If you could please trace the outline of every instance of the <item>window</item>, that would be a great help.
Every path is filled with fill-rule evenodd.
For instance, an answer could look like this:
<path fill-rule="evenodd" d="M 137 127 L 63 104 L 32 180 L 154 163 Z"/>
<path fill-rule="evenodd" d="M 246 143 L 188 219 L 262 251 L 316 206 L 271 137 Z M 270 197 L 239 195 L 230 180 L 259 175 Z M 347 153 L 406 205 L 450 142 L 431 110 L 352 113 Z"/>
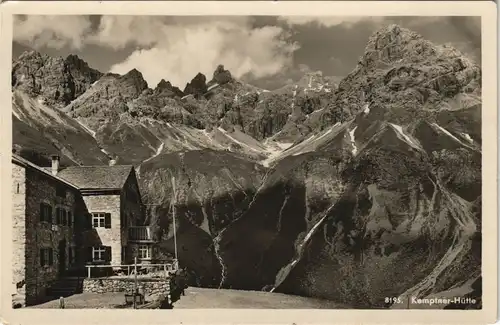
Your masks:
<path fill-rule="evenodd" d="M 64 226 L 67 226 L 68 225 L 67 216 L 67 211 L 63 209 L 61 209 L 61 216 L 62 222 L 60 223 Z"/>
<path fill-rule="evenodd" d="M 68 247 L 68 260 L 70 265 L 71 265 L 75 264 L 76 258 L 76 251 L 75 247 L 71 246 L 72 247 Z"/>
<path fill-rule="evenodd" d="M 138 250 L 138 254 L 140 259 L 150 259 L 151 257 L 151 250 L 149 246 L 147 245 L 140 245 Z"/>
<path fill-rule="evenodd" d="M 70 227 L 72 227 L 73 223 L 72 213 L 71 211 L 67 211 L 67 225 Z"/>
<path fill-rule="evenodd" d="M 52 223 L 52 207 L 48 204 L 44 203 L 40 203 L 40 220 L 41 222 L 45 222 Z"/>
<path fill-rule="evenodd" d="M 59 207 L 57 208 L 56 209 L 56 224 L 65 226 L 68 225 L 68 212 L 64 209 Z"/>
<path fill-rule="evenodd" d="M 106 251 L 104 247 L 93 247 L 93 253 L 92 257 L 94 261 L 99 261 L 104 260 L 104 256 L 105 252 Z"/>
<path fill-rule="evenodd" d="M 97 261 L 110 261 L 111 259 L 111 247 L 107 246 L 98 246 L 96 247 L 92 247 L 92 261 L 96 262 Z"/>
<path fill-rule="evenodd" d="M 43 248 L 41 249 L 40 250 L 40 264 L 42 267 L 45 266 L 52 266 L 53 264 L 53 249 L 51 248 Z"/>
<path fill-rule="evenodd" d="M 19 194 L 20 189 L 20 185 L 21 184 L 17 183 L 17 188 L 16 193 Z"/>
<path fill-rule="evenodd" d="M 66 192 L 64 188 L 60 186 L 57 186 L 56 189 L 56 196 L 59 197 L 63 198 L 66 197 Z"/>
<path fill-rule="evenodd" d="M 111 214 L 109 213 L 93 213 L 91 214 L 92 220 L 92 227 L 95 228 L 102 228 L 100 227 L 107 228 L 111 228 Z"/>

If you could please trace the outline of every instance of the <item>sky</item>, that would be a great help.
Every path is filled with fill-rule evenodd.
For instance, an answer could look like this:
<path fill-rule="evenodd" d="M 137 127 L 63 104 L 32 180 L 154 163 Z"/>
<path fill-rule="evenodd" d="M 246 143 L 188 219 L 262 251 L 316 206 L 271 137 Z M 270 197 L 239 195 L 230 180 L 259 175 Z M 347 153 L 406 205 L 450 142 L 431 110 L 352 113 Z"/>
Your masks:
<path fill-rule="evenodd" d="M 307 72 L 320 71 L 327 76 L 343 77 L 352 71 L 362 55 L 369 37 L 379 29 L 393 23 L 412 30 L 436 44 L 450 44 L 480 64 L 481 52 L 480 17 L 359 17 L 329 16 L 323 17 L 285 16 L 83 16 L 49 16 L 32 15 L 14 17 L 13 58 L 17 57 L 24 51 L 33 49 L 52 56 L 77 55 L 99 71 L 123 74 L 135 68 L 141 72 L 151 88 L 155 87 L 162 78 L 182 89 L 199 72 L 204 73 L 209 81 L 217 65 L 222 64 L 237 78 L 265 89 L 275 89 L 297 80 Z"/>

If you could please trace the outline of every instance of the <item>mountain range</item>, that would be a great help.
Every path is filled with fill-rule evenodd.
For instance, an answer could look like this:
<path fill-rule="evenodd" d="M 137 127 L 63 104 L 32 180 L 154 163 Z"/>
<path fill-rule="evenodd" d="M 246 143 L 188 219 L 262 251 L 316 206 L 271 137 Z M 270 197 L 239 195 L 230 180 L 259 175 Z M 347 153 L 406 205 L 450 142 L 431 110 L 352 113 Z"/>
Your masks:
<path fill-rule="evenodd" d="M 433 44 L 410 30 L 392 24 L 373 34 L 353 71 L 342 79 L 317 72 L 305 74 L 298 82 L 270 91 L 240 81 L 220 64 L 209 78 L 199 72 L 182 90 L 163 79 L 152 89 L 136 69 L 122 75 L 98 72 L 74 54 L 61 59 L 31 51 L 23 53 L 13 64 L 12 77 L 13 148 L 22 156 L 42 166 L 48 166 L 51 153 L 60 152 L 62 165 L 133 164 L 137 169 L 144 202 L 155 205 L 145 222 L 154 227 L 163 254 L 173 253 L 173 231 L 177 234 L 180 262 L 192 272 L 192 285 L 209 287 L 271 291 L 329 299 L 358 308 L 406 308 L 399 305 L 388 306 L 384 297 L 419 297 L 465 295 L 481 298 L 481 67 L 453 47 Z M 176 207 L 177 228 L 173 229 L 171 205 Z"/>

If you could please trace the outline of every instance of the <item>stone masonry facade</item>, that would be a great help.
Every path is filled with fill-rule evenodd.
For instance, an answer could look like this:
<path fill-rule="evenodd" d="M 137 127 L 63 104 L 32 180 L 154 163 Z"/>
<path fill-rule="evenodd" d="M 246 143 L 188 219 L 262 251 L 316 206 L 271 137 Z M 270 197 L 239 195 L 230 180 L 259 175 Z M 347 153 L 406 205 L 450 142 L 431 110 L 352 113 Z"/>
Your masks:
<path fill-rule="evenodd" d="M 121 250 L 124 243 L 122 240 L 122 228 L 120 216 L 120 194 L 95 194 L 91 195 L 84 195 L 83 199 L 88 209 L 89 213 L 111 213 L 111 228 L 98 227 L 85 230 L 84 233 L 84 245 L 88 248 L 94 246 L 107 246 L 111 248 L 111 260 L 109 261 L 111 265 L 120 265 L 122 262 L 121 258 L 122 256 Z"/>
<path fill-rule="evenodd" d="M 71 213 L 72 218 L 77 214 L 78 206 L 76 198 L 78 194 L 73 188 L 57 182 L 41 173 L 13 164 L 14 208 L 13 214 L 14 226 L 14 259 L 13 263 L 14 273 L 14 283 L 24 292 L 26 299 L 25 303 L 29 304 L 36 300 L 44 297 L 46 289 L 56 280 L 61 269 L 68 269 L 73 261 L 69 257 L 69 250 L 76 246 L 73 226 L 75 222 L 71 222 L 71 226 L 58 223 L 56 213 L 57 209 L 62 209 Z M 49 221 L 40 221 L 40 207 L 42 203 L 52 207 Z M 43 249 L 52 252 L 52 257 L 47 257 L 42 265 L 41 255 Z"/>
<path fill-rule="evenodd" d="M 128 241 L 128 227 L 140 225 L 143 220 L 141 199 L 136 177 L 133 168 L 121 189 L 85 191 L 47 171 L 20 158 L 12 159 L 12 169 L 13 261 L 13 294 L 24 298 L 24 305 L 33 305 L 44 299 L 48 288 L 71 270 L 79 270 L 85 273 L 85 265 L 99 263 L 93 260 L 92 247 L 110 247 L 109 258 L 104 264 L 118 265 L 130 263 L 133 259 L 135 244 Z M 110 226 L 96 227 L 92 223 L 92 213 L 101 213 L 110 215 Z"/>
<path fill-rule="evenodd" d="M 26 170 L 19 165 L 13 164 L 12 167 L 12 197 L 13 207 L 12 211 L 13 219 L 13 248 L 14 252 L 12 261 L 13 265 L 13 284 L 19 289 L 25 287 L 26 255 L 26 225 L 25 221 L 26 211 Z"/>

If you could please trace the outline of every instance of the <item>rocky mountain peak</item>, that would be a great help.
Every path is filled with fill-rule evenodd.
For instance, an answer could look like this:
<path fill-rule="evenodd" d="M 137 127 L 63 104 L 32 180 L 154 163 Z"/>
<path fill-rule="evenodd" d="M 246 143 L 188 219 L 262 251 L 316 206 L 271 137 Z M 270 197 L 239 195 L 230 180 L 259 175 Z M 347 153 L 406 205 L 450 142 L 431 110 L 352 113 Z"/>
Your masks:
<path fill-rule="evenodd" d="M 436 45 L 426 40 L 419 34 L 408 29 L 392 24 L 381 29 L 376 32 L 370 37 L 366 47 L 364 55 L 361 62 L 366 67 L 380 66 L 380 64 L 389 64 L 403 61 L 410 62 L 417 62 L 424 61 L 436 56 L 439 51 Z"/>
<path fill-rule="evenodd" d="M 162 80 L 158 83 L 156 88 L 159 89 L 171 89 L 172 87 L 172 83 L 171 85 L 170 81 L 165 81 L 165 79 L 160 79 Z"/>
<path fill-rule="evenodd" d="M 49 56 L 33 50 L 29 50 L 31 51 L 25 51 L 20 55 L 16 61 L 19 62 L 19 61 L 36 60 L 45 60 L 49 58 Z"/>
<path fill-rule="evenodd" d="M 87 89 L 93 81 L 91 77 L 75 79 L 72 74 L 72 67 L 61 57 L 53 57 L 34 51 L 27 51 L 19 56 L 14 65 L 12 71 L 12 86 L 33 96 L 40 96 L 45 99 L 47 103 L 57 107 L 61 107 L 68 104 L 80 94 L 82 89 Z"/>
<path fill-rule="evenodd" d="M 146 81 L 145 81 L 141 72 L 134 68 L 124 75 L 119 78 L 120 83 L 123 89 L 129 96 L 125 97 L 134 97 L 139 94 L 143 91 L 149 87 Z"/>
<path fill-rule="evenodd" d="M 380 112 L 386 120 L 399 124 L 406 124 L 418 116 L 421 117 L 431 111 L 439 111 L 447 107 L 457 109 L 480 103 L 480 81 L 481 71 L 479 67 L 454 48 L 432 43 L 413 31 L 394 25 L 390 25 L 379 30 L 370 37 L 365 52 L 356 68 L 340 83 L 334 101 L 328 104 L 328 108 L 322 116 L 322 128 L 340 121 L 347 119 L 363 110 Z"/>
<path fill-rule="evenodd" d="M 158 84 L 155 89 L 153 93 L 158 95 L 159 94 L 163 94 L 168 96 L 166 97 L 171 97 L 175 96 L 182 97 L 184 94 L 179 88 L 172 85 L 170 81 L 165 81 L 163 78 Z"/>
<path fill-rule="evenodd" d="M 70 72 L 71 76 L 74 81 L 75 85 L 75 91 L 74 96 L 75 98 L 79 96 L 85 92 L 94 82 L 100 79 L 104 75 L 99 71 L 90 67 L 89 67 L 88 63 L 76 55 L 71 54 L 66 57 L 64 63 Z"/>
<path fill-rule="evenodd" d="M 219 84 L 220 85 L 230 82 L 232 80 L 232 76 L 230 72 L 231 71 L 225 70 L 224 66 L 225 65 L 219 64 L 213 74 L 213 78 L 212 81 Z"/>
<path fill-rule="evenodd" d="M 145 81 L 141 72 L 134 68 L 122 76 L 122 79 L 136 80 L 140 82 Z"/>
<path fill-rule="evenodd" d="M 82 59 L 77 55 L 73 54 L 71 54 L 67 56 L 65 60 L 67 64 L 83 69 L 89 69 L 89 66 L 87 62 Z"/>
<path fill-rule="evenodd" d="M 203 95 L 203 94 L 207 92 L 206 77 L 203 73 L 198 73 L 186 86 L 183 93 L 187 95 L 192 94 L 196 97 L 199 97 Z"/>
<path fill-rule="evenodd" d="M 326 84 L 328 82 L 323 78 L 323 74 L 322 71 L 315 71 L 313 72 L 309 72 L 305 74 L 304 75 L 297 83 L 300 87 L 305 87 L 303 88 L 309 89 L 317 87 L 321 87 L 321 86 Z"/>

